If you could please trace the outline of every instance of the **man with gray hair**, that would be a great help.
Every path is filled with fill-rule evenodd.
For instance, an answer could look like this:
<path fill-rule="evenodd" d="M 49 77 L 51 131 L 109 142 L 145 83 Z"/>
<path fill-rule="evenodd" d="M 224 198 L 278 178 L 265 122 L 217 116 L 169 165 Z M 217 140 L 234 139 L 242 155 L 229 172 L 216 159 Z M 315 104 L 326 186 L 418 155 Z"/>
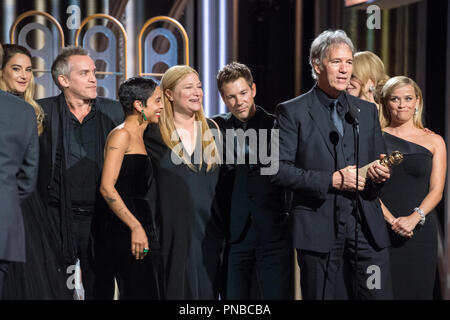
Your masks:
<path fill-rule="evenodd" d="M 62 92 L 60 95 L 38 100 L 46 115 L 43 133 L 40 138 L 41 153 L 39 167 L 38 190 L 48 209 L 49 214 L 54 221 L 54 228 L 60 236 L 60 244 L 65 260 L 65 264 L 70 266 L 79 258 L 82 272 L 82 280 L 86 299 L 94 299 L 94 287 L 99 288 L 94 269 L 97 264 L 94 259 L 91 226 L 98 202 L 99 179 L 103 165 L 103 150 L 107 136 L 111 130 L 123 121 L 124 115 L 119 102 L 97 96 L 96 66 L 86 50 L 79 47 L 69 47 L 63 49 L 54 61 L 51 69 L 53 80 Z M 110 294 L 100 293 L 95 296 L 104 299 L 113 297 L 113 282 L 110 281 Z M 108 274 L 106 267 L 97 274 L 104 275 Z"/>
<path fill-rule="evenodd" d="M 2 294 L 3 284 L 7 274 L 8 267 L 10 262 L 26 262 L 25 241 L 25 233 L 20 203 L 31 194 L 36 185 L 39 149 L 36 116 L 32 106 L 20 99 L 10 94 L 0 90 L 0 201 L 1 205 L 0 216 L 0 299 Z M 0 66 L 3 60 L 3 48 L 0 43 Z"/>
<path fill-rule="evenodd" d="M 291 213 L 292 240 L 297 252 L 301 276 L 302 298 L 307 299 L 332 299 L 341 298 L 336 291 L 338 276 L 344 267 L 345 283 L 350 296 L 360 299 L 391 299 L 392 295 L 387 247 L 390 243 L 386 226 L 377 196 L 379 187 L 390 175 L 390 170 L 379 164 L 372 165 L 368 170 L 367 179 L 361 175 L 356 180 L 355 165 L 358 157 L 355 151 L 355 140 L 359 134 L 359 165 L 365 165 L 383 156 L 385 149 L 375 105 L 349 95 L 345 91 L 352 75 L 353 45 L 343 30 L 329 30 L 320 34 L 311 44 L 310 61 L 313 77 L 317 83 L 309 92 L 279 105 L 276 114 L 277 118 L 275 127 L 279 129 L 279 172 L 272 177 L 272 182 L 293 191 L 293 197 Z"/>

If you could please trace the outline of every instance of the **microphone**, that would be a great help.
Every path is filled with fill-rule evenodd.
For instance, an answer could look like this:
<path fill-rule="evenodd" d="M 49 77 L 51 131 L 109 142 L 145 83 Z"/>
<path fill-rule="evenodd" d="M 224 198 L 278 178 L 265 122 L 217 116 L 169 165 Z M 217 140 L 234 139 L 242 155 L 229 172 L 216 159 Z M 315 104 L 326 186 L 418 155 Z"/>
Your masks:
<path fill-rule="evenodd" d="M 360 110 L 356 107 L 352 108 L 348 100 L 348 98 L 346 94 L 345 93 L 345 98 L 347 103 L 348 109 L 349 110 L 346 114 L 345 117 L 347 121 L 355 126 L 357 126 L 356 127 L 359 133 L 359 112 Z"/>
<path fill-rule="evenodd" d="M 349 108 L 349 110 L 346 114 L 345 117 L 347 121 L 356 126 L 359 125 L 359 110 L 356 108 Z"/>

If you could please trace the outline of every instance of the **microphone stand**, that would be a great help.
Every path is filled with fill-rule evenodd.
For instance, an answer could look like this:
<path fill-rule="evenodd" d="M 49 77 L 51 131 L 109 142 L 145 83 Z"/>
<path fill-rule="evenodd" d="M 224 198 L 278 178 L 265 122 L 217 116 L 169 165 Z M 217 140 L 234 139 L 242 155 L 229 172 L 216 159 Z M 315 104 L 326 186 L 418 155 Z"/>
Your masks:
<path fill-rule="evenodd" d="M 355 214 L 355 238 L 354 269 L 355 276 L 354 283 L 354 299 L 357 300 L 358 298 L 359 291 L 357 278 L 358 274 L 358 236 L 359 226 L 361 223 L 361 218 L 359 210 L 359 192 L 358 188 L 359 170 L 359 115 L 352 112 L 347 96 L 345 96 L 349 109 L 349 114 L 352 122 L 354 135 L 354 142 L 356 169 L 356 184 L 355 199 L 353 203 Z"/>
<path fill-rule="evenodd" d="M 359 191 L 358 187 L 359 171 L 359 121 L 354 117 L 353 127 L 354 131 L 355 145 L 355 149 L 356 171 L 356 186 L 354 206 L 356 222 L 355 220 L 355 260 L 354 265 L 356 278 L 355 276 L 355 287 L 354 292 L 355 300 L 359 299 L 358 298 L 358 284 L 357 280 L 358 270 L 358 230 L 360 222 L 361 224 L 361 219 L 359 211 Z"/>
<path fill-rule="evenodd" d="M 338 171 L 338 160 L 337 149 L 337 145 L 339 141 L 339 133 L 335 131 L 332 131 L 329 136 L 330 140 L 333 145 L 335 159 L 334 162 L 334 171 Z M 334 200 L 334 208 L 335 216 L 334 214 L 335 222 L 335 231 L 336 229 L 335 235 L 337 236 L 339 225 L 340 219 L 340 215 L 338 211 L 337 210 L 337 198 L 335 195 Z"/>

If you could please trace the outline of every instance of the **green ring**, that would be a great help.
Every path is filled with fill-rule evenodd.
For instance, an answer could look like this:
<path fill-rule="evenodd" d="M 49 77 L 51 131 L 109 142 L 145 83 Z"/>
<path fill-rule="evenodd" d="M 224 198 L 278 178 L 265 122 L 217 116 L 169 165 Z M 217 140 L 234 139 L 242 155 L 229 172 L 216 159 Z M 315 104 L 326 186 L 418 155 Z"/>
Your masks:
<path fill-rule="evenodd" d="M 149 249 L 148 248 L 144 248 L 143 251 L 145 253 L 149 252 Z"/>

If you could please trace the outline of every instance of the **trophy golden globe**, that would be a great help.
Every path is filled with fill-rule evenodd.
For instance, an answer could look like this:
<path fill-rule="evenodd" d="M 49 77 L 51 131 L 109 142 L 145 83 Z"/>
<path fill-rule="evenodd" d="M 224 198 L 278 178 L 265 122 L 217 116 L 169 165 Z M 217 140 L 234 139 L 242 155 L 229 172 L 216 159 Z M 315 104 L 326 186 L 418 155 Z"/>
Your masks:
<path fill-rule="evenodd" d="M 367 176 L 367 172 L 370 167 L 375 164 L 378 163 L 384 166 L 389 167 L 400 164 L 403 160 L 404 156 L 403 155 L 400 151 L 393 151 L 392 153 L 380 160 L 376 160 L 366 165 L 358 170 L 359 172 L 359 176 L 366 178 Z M 350 169 L 350 171 L 355 172 L 357 171 L 354 169 Z"/>

